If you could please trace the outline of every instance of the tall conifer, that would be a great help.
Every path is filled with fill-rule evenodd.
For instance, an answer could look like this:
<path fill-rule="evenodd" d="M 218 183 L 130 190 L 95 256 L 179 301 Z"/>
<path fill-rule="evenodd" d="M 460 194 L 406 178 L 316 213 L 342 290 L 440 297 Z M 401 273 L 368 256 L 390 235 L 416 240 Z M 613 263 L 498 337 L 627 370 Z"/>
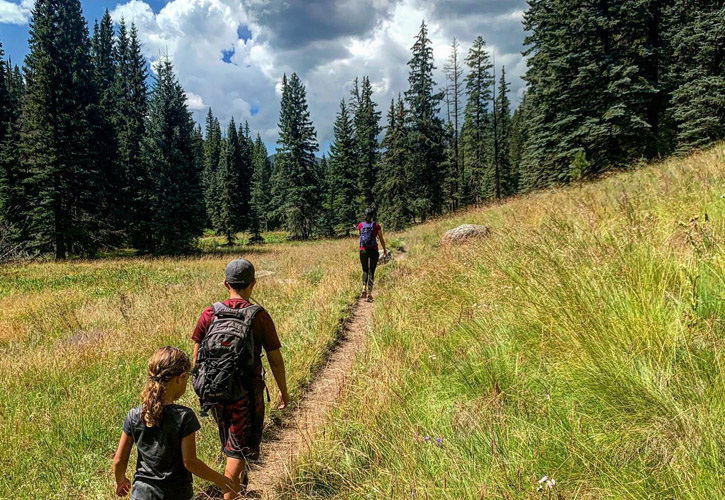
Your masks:
<path fill-rule="evenodd" d="M 249 230 L 251 234 L 251 241 L 261 241 L 260 231 L 264 230 L 268 230 L 269 219 L 268 214 L 271 197 L 271 165 L 268 158 L 268 153 L 266 147 L 259 133 L 254 144 L 253 155 L 253 170 L 251 187 L 250 206 Z"/>
<path fill-rule="evenodd" d="M 442 120 L 438 117 L 443 93 L 436 91 L 433 79 L 433 51 L 426 24 L 422 22 L 412 49 L 413 54 L 409 63 L 409 88 L 405 93 L 405 99 L 408 105 L 409 113 L 408 125 L 411 157 L 410 164 L 413 171 L 411 200 L 416 216 L 423 220 L 433 214 L 441 213 L 443 207 L 441 163 L 444 159 L 444 137 L 445 133 Z"/>
<path fill-rule="evenodd" d="M 357 208 L 363 209 L 373 204 L 375 200 L 374 188 L 376 183 L 378 158 L 378 136 L 380 132 L 380 112 L 375 109 L 377 105 L 372 98 L 373 91 L 369 78 L 364 75 L 359 93 L 359 99 L 354 110 L 347 110 L 353 115 L 354 133 L 354 160 L 357 165 L 357 177 L 358 193 L 355 200 Z"/>
<path fill-rule="evenodd" d="M 464 111 L 464 127 L 465 133 L 463 139 L 467 168 L 469 176 L 467 181 L 472 202 L 480 201 L 490 189 L 484 191 L 484 182 L 490 180 L 489 169 L 490 162 L 489 141 L 489 130 L 491 126 L 490 105 L 492 94 L 493 77 L 491 73 L 492 66 L 483 37 L 479 36 L 474 40 L 466 58 L 466 64 L 470 68 L 465 80 L 466 84 L 465 90 L 467 101 Z"/>
<path fill-rule="evenodd" d="M 380 162 L 378 182 L 376 188 L 379 199 L 379 212 L 381 220 L 393 229 L 402 229 L 410 223 L 413 217 L 409 198 L 411 191 L 410 187 L 411 173 L 409 166 L 410 159 L 407 126 L 406 127 L 407 115 L 403 100 L 399 95 L 397 104 L 392 100 L 387 116 L 388 122 L 381 145 L 382 150 Z"/>
<path fill-rule="evenodd" d="M 53 253 L 57 259 L 63 259 L 69 254 L 94 254 L 101 243 L 98 230 L 102 202 L 100 189 L 102 178 L 97 161 L 90 117 L 93 108 L 97 103 L 93 80 L 88 31 L 79 0 L 56 2 L 52 0 L 37 0 L 30 25 L 29 53 L 25 61 L 25 73 L 27 85 L 22 122 L 22 157 L 28 172 L 25 195 L 33 207 L 28 217 L 31 240 L 27 243 L 35 251 Z"/>
<path fill-rule="evenodd" d="M 217 231 L 219 226 L 220 200 L 221 194 L 219 190 L 217 170 L 218 171 L 221 154 L 222 139 L 221 128 L 218 119 L 214 116 L 211 108 L 209 108 L 206 119 L 205 127 L 204 158 L 204 168 L 202 176 L 202 186 L 204 195 L 206 218 L 213 229 Z"/>
<path fill-rule="evenodd" d="M 118 164 L 117 134 L 115 128 L 115 116 L 118 108 L 116 86 L 116 52 L 113 23 L 107 8 L 100 23 L 95 22 L 91 45 L 91 55 L 93 67 L 93 81 L 98 99 L 97 105 L 93 106 L 90 118 L 93 131 L 94 152 L 96 156 L 95 161 L 101 168 L 102 181 L 101 188 L 104 242 L 117 246 L 123 241 L 127 217 L 127 200 L 123 198 L 126 176 Z"/>
<path fill-rule="evenodd" d="M 244 229 L 246 216 L 245 211 L 248 206 L 248 198 L 250 178 L 246 176 L 245 167 L 243 166 L 239 140 L 235 123 L 233 117 L 229 124 L 221 152 L 219 167 L 217 171 L 217 184 L 220 194 L 218 220 L 218 231 L 226 237 L 228 246 L 233 244 L 236 233 Z"/>
<path fill-rule="evenodd" d="M 448 83 L 446 88 L 447 98 L 451 105 L 449 121 L 452 129 L 451 138 L 451 151 L 449 155 L 449 161 L 451 165 L 451 172 L 449 182 L 450 190 L 453 194 L 452 200 L 454 209 L 463 201 L 463 189 L 465 173 L 461 159 L 462 151 L 459 147 L 460 122 L 460 107 L 463 90 L 463 74 L 459 54 L 459 44 L 455 36 L 451 44 L 451 52 L 444 69 Z"/>
<path fill-rule="evenodd" d="M 333 127 L 334 137 L 330 147 L 330 158 L 329 162 L 330 170 L 330 187 L 333 191 L 331 209 L 333 216 L 332 223 L 335 233 L 348 234 L 353 226 L 358 214 L 358 171 L 354 150 L 353 125 L 344 99 L 343 99 Z M 358 112 L 363 108 L 359 105 Z"/>
<path fill-rule="evenodd" d="M 674 57 L 672 66 L 673 79 L 677 82 L 673 92 L 673 102 L 672 111 L 677 124 L 677 150 L 684 151 L 704 146 L 714 141 L 725 138 L 725 32 L 722 28 L 725 24 L 725 7 L 721 0 L 700 0 L 696 2 L 677 0 L 675 11 L 677 15 L 672 23 L 671 34 Z"/>
<path fill-rule="evenodd" d="M 141 52 L 141 45 L 138 39 L 137 29 L 133 23 L 129 34 L 125 21 L 121 18 L 115 51 L 114 102 L 115 106 L 113 121 L 116 134 L 117 154 L 116 166 L 125 178 L 121 186 L 121 199 L 125 209 L 124 213 L 128 238 L 131 245 L 137 248 L 142 247 L 146 238 L 144 222 L 150 217 L 142 195 L 142 188 L 148 180 L 147 173 L 142 161 L 141 146 L 145 131 L 145 124 L 148 102 L 148 87 L 146 81 L 148 75 L 146 61 Z"/>
<path fill-rule="evenodd" d="M 28 174 L 20 163 L 20 133 L 19 122 L 21 110 L 21 102 L 24 90 L 24 83 L 18 67 L 13 67 L 11 61 L 3 61 L 2 46 L 0 43 L 0 231 L 4 232 L 0 236 L 7 244 L 20 245 L 27 239 L 25 219 L 29 211 L 29 204 L 22 187 Z"/>
<path fill-rule="evenodd" d="M 282 99 L 279 126 L 280 131 L 279 145 L 275 159 L 277 173 L 275 187 L 276 208 L 287 229 L 293 237 L 308 238 L 313 235 L 321 206 L 315 153 L 318 149 L 316 133 L 309 115 L 305 87 L 294 72 L 289 79 L 283 78 Z"/>
<path fill-rule="evenodd" d="M 157 78 L 151 94 L 146 131 L 142 145 L 143 158 L 148 172 L 148 180 L 143 190 L 151 216 L 148 222 L 147 239 L 145 249 L 157 253 L 176 253 L 190 250 L 196 238 L 202 234 L 203 228 L 201 224 L 203 205 L 199 174 L 196 168 L 193 135 L 193 122 L 187 108 L 185 92 L 174 75 L 172 63 L 166 58 L 159 62 Z"/>
<path fill-rule="evenodd" d="M 511 118 L 510 101 L 508 95 L 510 91 L 510 85 L 506 80 L 504 67 L 501 68 L 501 75 L 497 90 L 495 110 L 496 114 L 496 141 L 498 157 L 497 161 L 501 174 L 501 185 L 502 195 L 507 196 L 515 193 L 517 189 L 517 174 L 513 171 L 513 167 L 510 156 L 511 152 Z"/>
<path fill-rule="evenodd" d="M 239 186 L 241 203 L 239 206 L 240 215 L 242 219 L 241 229 L 245 230 L 249 228 L 249 219 L 251 211 L 251 192 L 253 173 L 253 162 L 254 142 L 250 135 L 250 130 L 248 122 L 243 123 L 245 124 L 240 123 L 237 134 L 240 156 L 240 177 L 245 181 Z"/>

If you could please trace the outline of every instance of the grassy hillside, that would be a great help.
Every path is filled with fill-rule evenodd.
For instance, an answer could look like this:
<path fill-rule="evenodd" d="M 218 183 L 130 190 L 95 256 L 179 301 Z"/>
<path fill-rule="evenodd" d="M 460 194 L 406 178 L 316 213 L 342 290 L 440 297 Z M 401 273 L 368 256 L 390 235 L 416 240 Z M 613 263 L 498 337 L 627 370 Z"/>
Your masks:
<path fill-rule="evenodd" d="M 542 193 L 423 225 L 399 236 L 408 249 L 407 257 L 381 270 L 374 330 L 328 427 L 291 474 L 283 496 L 303 498 L 723 498 L 725 400 L 720 366 L 725 350 L 723 237 L 725 233 L 725 145 L 707 152 L 618 175 L 595 184 Z M 223 296 L 223 267 L 236 251 L 228 254 L 181 259 L 117 259 L 3 266 L 0 276 L 0 498 L 86 499 L 113 498 L 110 462 L 127 409 L 137 403 L 149 355 L 159 346 L 172 343 L 191 351 L 190 332 L 202 308 Z M 352 241 L 263 245 L 246 251 L 261 275 L 256 298 L 270 310 L 282 338 L 293 395 L 298 395 L 335 336 L 338 321 L 358 291 L 359 266 Z M 464 222 L 483 223 L 493 228 L 490 238 L 461 246 L 440 247 L 442 232 Z M 212 463 L 216 457 L 216 435 L 211 420 L 202 420 L 201 455 Z M 536 482 L 545 475 L 557 482 L 550 487 Z M 190 390 L 181 403 L 195 404 Z"/>
<path fill-rule="evenodd" d="M 225 298 L 224 267 L 234 254 L 184 259 L 120 259 L 0 266 L 0 472 L 0 499 L 88 499 L 113 498 L 111 462 L 127 410 L 138 403 L 149 356 L 159 347 L 170 343 L 191 351 L 190 334 L 202 309 L 214 301 Z M 353 240 L 305 244 L 264 245 L 242 253 L 256 264 L 259 277 L 255 298 L 268 308 L 278 327 L 288 365 L 288 377 L 293 398 L 299 393 L 337 333 L 338 322 L 358 291 L 357 259 Z M 215 463 L 219 441 L 212 419 L 203 419 L 200 446 L 203 458 Z M 181 402 L 196 408 L 191 387 Z M 277 394 L 271 373 L 268 377 L 272 396 Z"/>
<path fill-rule="evenodd" d="M 453 499 L 510 498 L 665 498 L 692 499 L 725 497 L 725 389 L 721 367 L 725 357 L 725 253 L 725 146 L 721 144 L 710 151 L 614 176 L 594 184 L 543 193 L 418 227 L 403 235 L 410 256 L 385 275 L 375 309 L 375 330 L 333 420 L 287 483 L 285 498 L 408 498 Z M 462 246 L 439 247 L 441 232 L 464 222 L 487 224 L 494 230 L 490 238 Z M 544 476 L 555 481 L 538 483 Z"/>

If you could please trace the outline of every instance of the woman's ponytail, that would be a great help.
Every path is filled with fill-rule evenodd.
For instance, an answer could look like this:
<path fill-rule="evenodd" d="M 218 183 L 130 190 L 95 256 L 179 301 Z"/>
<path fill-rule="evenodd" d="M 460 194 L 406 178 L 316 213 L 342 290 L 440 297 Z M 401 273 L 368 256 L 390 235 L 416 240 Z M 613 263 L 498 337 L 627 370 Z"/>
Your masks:
<path fill-rule="evenodd" d="M 149 361 L 148 370 L 148 380 L 141 394 L 142 406 L 141 418 L 148 427 L 155 427 L 160 425 L 163 414 L 163 401 L 166 391 L 166 385 L 173 377 L 187 373 L 192 366 L 186 353 L 175 347 L 167 346 L 156 351 Z"/>

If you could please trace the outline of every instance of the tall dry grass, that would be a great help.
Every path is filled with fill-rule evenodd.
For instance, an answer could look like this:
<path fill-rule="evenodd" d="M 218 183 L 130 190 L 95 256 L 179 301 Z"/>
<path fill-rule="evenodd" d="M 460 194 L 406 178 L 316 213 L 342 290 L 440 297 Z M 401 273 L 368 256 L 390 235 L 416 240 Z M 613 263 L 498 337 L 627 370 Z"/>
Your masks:
<path fill-rule="evenodd" d="M 725 254 L 725 144 L 711 150 L 611 177 L 598 183 L 537 194 L 417 227 L 403 235 L 410 256 L 385 273 L 376 304 L 374 333 L 360 356 L 345 396 L 311 452 L 294 468 L 283 498 L 547 499 L 552 498 L 725 499 L 725 389 L 721 367 L 725 358 Z M 442 232 L 464 222 L 487 224 L 494 230 L 489 238 L 461 246 L 439 247 Z"/>
<path fill-rule="evenodd" d="M 358 266 L 354 241 L 339 241 L 304 244 L 271 244 L 221 255 L 179 259 L 116 259 L 0 266 L 0 460 L 0 499 L 113 499 L 111 460 L 127 410 L 138 404 L 149 356 L 161 345 L 172 344 L 191 352 L 190 334 L 203 308 L 225 297 L 224 266 L 233 257 L 242 256 L 254 261 L 259 277 L 254 297 L 270 311 L 280 334 L 293 400 L 307 383 L 337 335 L 339 321 L 358 290 Z M 199 453 L 210 463 L 217 464 L 218 438 L 213 422 L 203 419 Z M 180 402 L 196 409 L 194 394 L 190 388 Z M 277 394 L 273 378 L 269 376 L 270 393 Z"/>

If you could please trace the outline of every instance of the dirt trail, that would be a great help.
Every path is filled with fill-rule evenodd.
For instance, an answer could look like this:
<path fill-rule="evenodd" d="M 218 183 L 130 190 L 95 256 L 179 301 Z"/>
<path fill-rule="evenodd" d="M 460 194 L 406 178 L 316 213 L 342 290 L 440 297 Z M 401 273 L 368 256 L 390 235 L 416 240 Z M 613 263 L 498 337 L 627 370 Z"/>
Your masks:
<path fill-rule="evenodd" d="M 250 472 L 249 496 L 264 499 L 272 499 L 276 497 L 275 489 L 289 474 L 290 467 L 296 458 L 309 450 L 311 441 L 326 419 L 338 398 L 352 367 L 356 353 L 360 351 L 371 326 L 373 304 L 360 299 L 353 309 L 338 342 L 329 355 L 325 364 L 315 377 L 305 394 L 291 414 L 284 419 L 273 440 L 262 443 L 262 453 L 259 463 L 253 466 Z"/>

